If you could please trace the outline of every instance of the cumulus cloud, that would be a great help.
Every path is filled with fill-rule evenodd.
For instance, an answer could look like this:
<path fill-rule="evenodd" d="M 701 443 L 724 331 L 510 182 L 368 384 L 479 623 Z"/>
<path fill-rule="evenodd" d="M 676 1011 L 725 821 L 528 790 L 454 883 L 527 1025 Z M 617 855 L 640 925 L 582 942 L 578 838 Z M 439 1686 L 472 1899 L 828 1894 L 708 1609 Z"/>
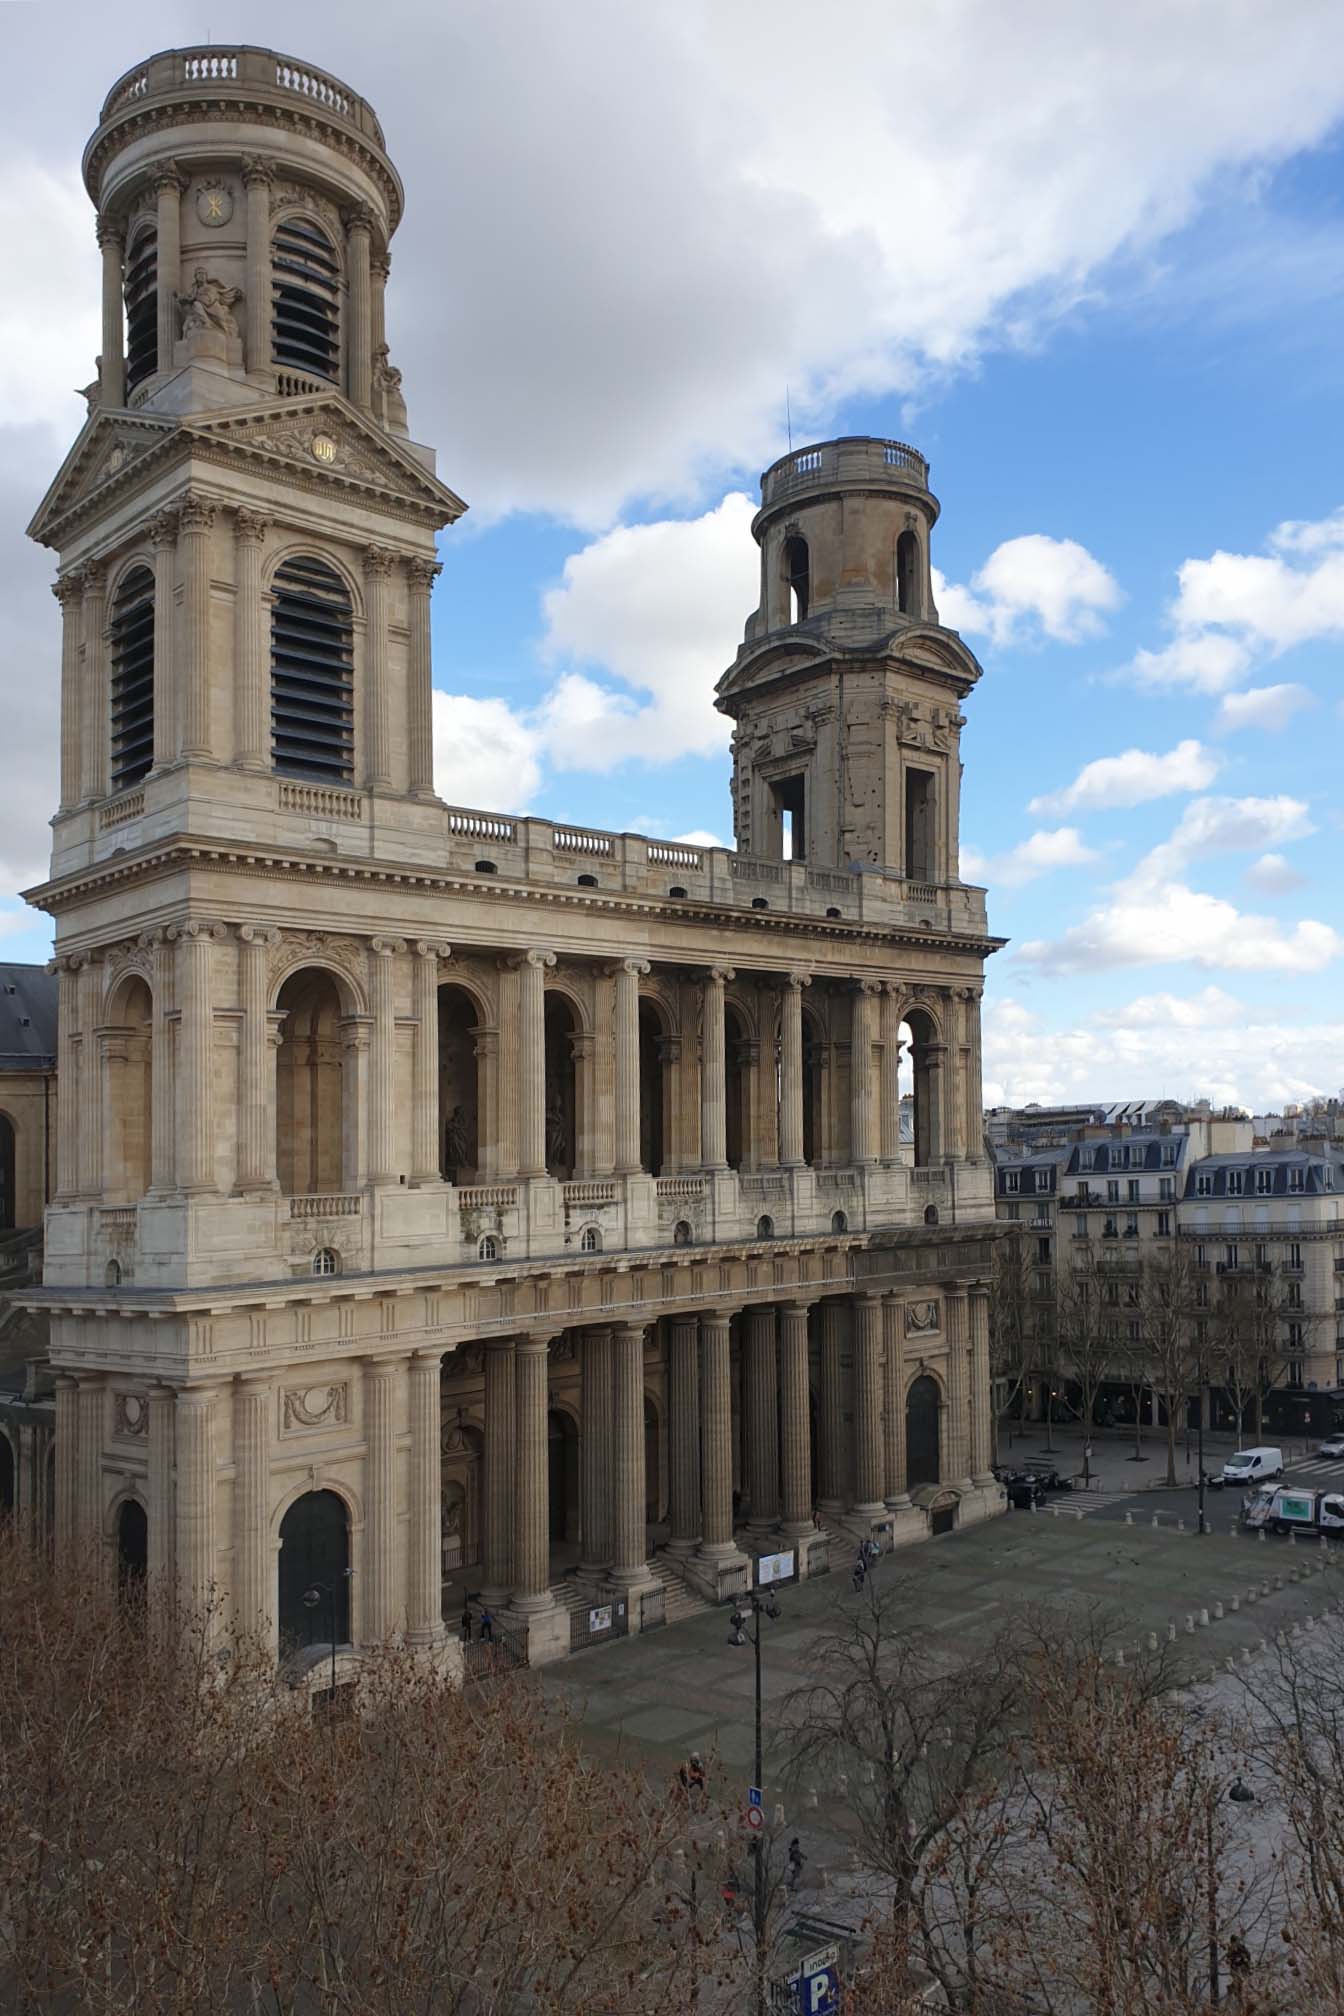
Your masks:
<path fill-rule="evenodd" d="M 1290 894 L 1305 885 L 1306 878 L 1296 870 L 1283 854 L 1271 851 L 1264 854 L 1246 869 L 1243 880 L 1259 893 L 1272 896 Z"/>
<path fill-rule="evenodd" d="M 1092 1019 L 1104 1027 L 1167 1028 L 1198 1029 L 1236 1026 L 1247 1019 L 1247 1011 L 1241 1002 L 1213 983 L 1193 995 L 1179 996 L 1164 992 L 1139 996 L 1118 1009 L 1098 1012 Z"/>
<path fill-rule="evenodd" d="M 1237 684 L 1247 672 L 1251 657 L 1246 647 L 1234 639 L 1216 635 L 1181 636 L 1160 650 L 1140 649 L 1128 669 L 1139 685 L 1156 691 L 1183 689 L 1209 694 L 1218 694 Z"/>
<path fill-rule="evenodd" d="M 1306 803 L 1285 794 L 1270 797 L 1206 797 L 1193 800 L 1185 809 L 1168 840 L 1149 851 L 1135 871 L 1136 882 L 1155 882 L 1182 871 L 1191 860 L 1214 854 L 1267 848 L 1310 836 L 1315 830 Z"/>
<path fill-rule="evenodd" d="M 434 691 L 433 700 L 434 771 L 436 792 L 449 803 L 514 812 L 526 811 L 542 783 L 541 741 L 535 729 L 500 700 Z"/>
<path fill-rule="evenodd" d="M 1294 715 L 1314 704 L 1314 697 L 1306 687 L 1295 683 L 1278 683 L 1237 693 L 1228 693 L 1221 700 L 1215 724 L 1217 733 L 1227 733 L 1249 730 L 1260 732 L 1279 732 L 1285 729 Z"/>
<path fill-rule="evenodd" d="M 972 848 L 961 849 L 961 865 L 963 876 L 994 885 L 1019 887 L 1057 869 L 1085 866 L 1100 858 L 1096 851 L 1085 844 L 1076 828 L 1067 826 L 1051 830 L 1039 830 L 1013 848 L 998 855 L 985 855 Z"/>
<path fill-rule="evenodd" d="M 1175 793 L 1204 789 L 1217 773 L 1217 762 L 1198 741 L 1189 738 L 1163 755 L 1134 748 L 1115 756 L 1095 759 L 1084 766 L 1070 785 L 1057 792 L 1031 799 L 1028 809 L 1034 814 L 1058 814 L 1077 809 L 1127 808 Z"/>
<path fill-rule="evenodd" d="M 934 594 L 942 622 L 969 635 L 986 635 L 999 645 L 1034 635 L 1069 644 L 1099 633 L 1105 615 L 1120 604 L 1120 590 L 1107 568 L 1076 541 L 1029 533 L 1000 543 L 966 586 L 949 582 L 934 568 Z"/>

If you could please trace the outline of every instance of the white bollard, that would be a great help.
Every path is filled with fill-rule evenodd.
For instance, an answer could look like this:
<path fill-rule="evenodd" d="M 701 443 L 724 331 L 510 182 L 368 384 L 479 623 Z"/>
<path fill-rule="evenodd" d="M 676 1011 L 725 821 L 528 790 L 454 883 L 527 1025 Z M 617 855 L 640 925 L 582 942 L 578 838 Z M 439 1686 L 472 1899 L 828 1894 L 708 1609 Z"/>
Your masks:
<path fill-rule="evenodd" d="M 1238 1613 L 1240 1609 L 1241 1599 L 1239 1594 L 1234 1594 L 1230 1599 L 1230 1608 L 1233 1613 Z"/>
<path fill-rule="evenodd" d="M 1208 1628 L 1210 1621 L 1210 1614 L 1207 1607 L 1201 1607 L 1198 1617 L 1198 1622 L 1201 1628 Z"/>
<path fill-rule="evenodd" d="M 1239 1523 L 1235 1520 L 1229 1522 L 1229 1535 L 1234 1539 L 1240 1537 L 1240 1530 Z"/>
<path fill-rule="evenodd" d="M 1177 1628 L 1174 1621 L 1169 1621 L 1167 1625 L 1167 1642 L 1174 1643 L 1177 1637 Z"/>
<path fill-rule="evenodd" d="M 1158 1648 L 1158 1639 L 1156 1631 L 1150 1631 L 1147 1635 L 1147 1647 L 1150 1652 L 1156 1652 Z"/>
<path fill-rule="evenodd" d="M 1259 1530 L 1258 1538 L 1261 1543 L 1267 1543 L 1268 1536 L 1265 1529 L 1262 1526 Z"/>
<path fill-rule="evenodd" d="M 1297 1544 L 1297 1538 L 1295 1530 L 1290 1529 L 1288 1536 L 1288 1545 L 1295 1548 Z"/>
<path fill-rule="evenodd" d="M 1060 1509 L 1058 1504 L 1052 1504 L 1050 1508 L 1052 1516 L 1057 1520 L 1060 1515 Z"/>
<path fill-rule="evenodd" d="M 1213 1606 L 1213 1615 L 1216 1620 L 1221 1620 L 1224 1615 L 1224 1608 L 1221 1600 L 1216 1600 Z"/>
<path fill-rule="evenodd" d="M 1128 1526 L 1133 1526 L 1133 1515 L 1132 1511 L 1127 1511 L 1124 1516 L 1124 1523 Z"/>
<path fill-rule="evenodd" d="M 1252 1653 L 1250 1646 L 1243 1646 L 1241 1654 L 1242 1664 L 1247 1665 L 1251 1663 Z"/>
<path fill-rule="evenodd" d="M 1154 1513 L 1151 1518 L 1151 1524 L 1154 1529 L 1157 1529 L 1159 1525 L 1159 1515 Z"/>
<path fill-rule="evenodd" d="M 1195 1630 L 1195 1619 L 1193 1613 L 1186 1613 L 1185 1624 L 1185 1631 L 1187 1635 L 1193 1635 Z"/>
<path fill-rule="evenodd" d="M 1181 1517 L 1177 1522 L 1177 1531 L 1180 1533 L 1184 1533 L 1186 1529 L 1186 1521 Z"/>

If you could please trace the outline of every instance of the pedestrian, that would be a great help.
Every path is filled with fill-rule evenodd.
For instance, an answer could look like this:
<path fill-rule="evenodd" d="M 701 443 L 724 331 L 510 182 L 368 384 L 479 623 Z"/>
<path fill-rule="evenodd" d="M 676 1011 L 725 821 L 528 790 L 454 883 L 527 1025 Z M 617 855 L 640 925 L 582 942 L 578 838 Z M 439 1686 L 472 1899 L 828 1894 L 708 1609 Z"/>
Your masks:
<path fill-rule="evenodd" d="M 493 1632 L 494 1622 L 492 1614 L 483 1602 L 481 1609 L 480 1624 L 480 1638 L 482 1643 L 493 1643 Z"/>
<path fill-rule="evenodd" d="M 787 1853 L 788 1870 L 786 1880 L 789 1891 L 796 1890 L 802 1873 L 805 1859 L 801 1850 L 799 1837 L 794 1836 L 790 1841 Z"/>
<path fill-rule="evenodd" d="M 702 1799 L 706 1791 L 706 1771 L 701 1755 L 693 1751 L 690 1755 L 688 1773 L 688 1790 Z"/>
<path fill-rule="evenodd" d="M 869 1540 L 867 1547 L 867 1559 L 870 1564 L 876 1563 L 880 1556 L 881 1551 L 880 1542 L 874 1537 Z"/>
<path fill-rule="evenodd" d="M 461 1636 L 463 1644 L 470 1644 L 473 1640 L 473 1617 L 469 1599 L 464 1605 L 461 1620 Z"/>
<path fill-rule="evenodd" d="M 853 1568 L 852 1586 L 855 1593 L 861 1592 L 864 1586 L 867 1570 L 866 1557 L 861 1553 Z"/>

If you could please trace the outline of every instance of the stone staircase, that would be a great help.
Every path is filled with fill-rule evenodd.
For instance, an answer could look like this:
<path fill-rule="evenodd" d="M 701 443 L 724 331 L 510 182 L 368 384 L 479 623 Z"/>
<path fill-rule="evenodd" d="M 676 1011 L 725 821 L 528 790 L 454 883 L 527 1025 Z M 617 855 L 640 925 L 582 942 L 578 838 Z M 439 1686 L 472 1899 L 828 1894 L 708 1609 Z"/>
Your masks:
<path fill-rule="evenodd" d="M 662 1552 L 648 1559 L 647 1565 L 650 1573 L 665 1590 L 665 1622 L 669 1625 L 710 1612 L 716 1607 L 691 1589 L 677 1572 L 672 1560 Z"/>

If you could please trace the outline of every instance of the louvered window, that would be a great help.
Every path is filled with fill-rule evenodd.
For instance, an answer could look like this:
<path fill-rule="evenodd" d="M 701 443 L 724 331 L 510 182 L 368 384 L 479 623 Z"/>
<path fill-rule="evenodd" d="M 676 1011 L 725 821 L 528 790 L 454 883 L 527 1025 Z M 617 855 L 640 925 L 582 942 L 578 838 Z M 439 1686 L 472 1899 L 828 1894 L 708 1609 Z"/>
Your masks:
<path fill-rule="evenodd" d="M 318 226 L 303 216 L 292 216 L 276 226 L 273 235 L 273 362 L 334 381 L 339 378 L 339 299 L 340 271 L 331 242 Z"/>
<path fill-rule="evenodd" d="M 113 603 L 110 630 L 111 666 L 110 711 L 111 753 L 111 789 L 116 792 L 141 780 L 152 766 L 154 738 L 154 579 L 148 569 L 138 566 L 122 580 Z"/>
<path fill-rule="evenodd" d="M 350 599 L 341 578 L 331 566 L 315 558 L 303 557 L 288 561 L 277 570 L 273 583 L 272 644 L 272 745 L 275 768 L 283 773 L 338 784 L 351 780 L 353 760 L 353 631 Z"/>
<path fill-rule="evenodd" d="M 126 317 L 126 386 L 128 392 L 158 369 L 157 304 L 157 232 L 149 226 L 136 237 L 126 259 L 124 289 Z"/>

